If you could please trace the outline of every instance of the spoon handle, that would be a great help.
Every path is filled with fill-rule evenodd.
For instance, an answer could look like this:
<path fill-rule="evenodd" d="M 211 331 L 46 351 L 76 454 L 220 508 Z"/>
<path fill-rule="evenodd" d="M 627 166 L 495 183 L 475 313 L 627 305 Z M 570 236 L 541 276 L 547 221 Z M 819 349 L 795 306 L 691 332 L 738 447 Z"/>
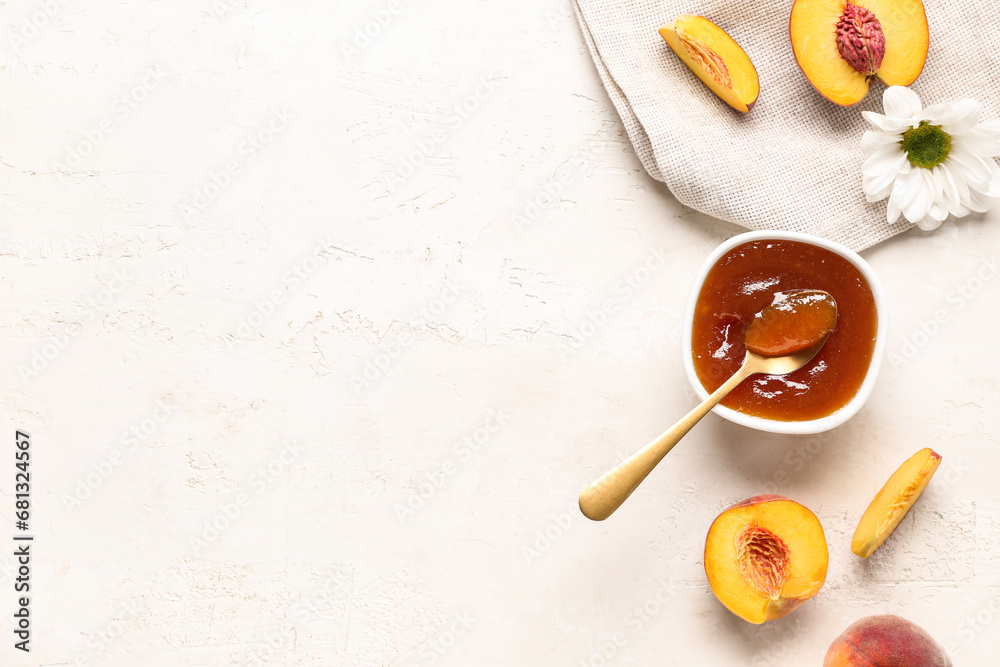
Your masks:
<path fill-rule="evenodd" d="M 758 372 L 750 363 L 745 363 L 738 371 L 706 399 L 670 428 L 598 478 L 582 491 L 579 498 L 579 506 L 583 514 L 591 520 L 600 521 L 611 515 L 631 494 L 652 470 L 689 430 L 733 389 L 750 375 Z"/>

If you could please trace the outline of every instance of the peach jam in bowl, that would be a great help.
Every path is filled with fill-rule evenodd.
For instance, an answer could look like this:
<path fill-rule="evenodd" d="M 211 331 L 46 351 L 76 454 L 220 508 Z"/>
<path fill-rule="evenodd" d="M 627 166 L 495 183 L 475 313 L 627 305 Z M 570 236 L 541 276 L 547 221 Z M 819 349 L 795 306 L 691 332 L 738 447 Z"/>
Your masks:
<path fill-rule="evenodd" d="M 682 348 L 686 375 L 697 393 L 704 398 L 735 373 L 745 359 L 745 334 L 754 316 L 771 303 L 775 293 L 798 289 L 819 289 L 830 293 L 837 302 L 837 325 L 816 357 L 801 369 L 785 376 L 755 375 L 742 382 L 713 410 L 728 420 L 763 431 L 794 434 L 816 433 L 834 428 L 856 414 L 871 393 L 884 352 L 886 336 L 886 311 L 882 289 L 871 267 L 861 257 L 844 246 L 813 236 L 794 232 L 762 231 L 739 234 L 720 245 L 707 259 L 695 283 L 685 314 Z"/>

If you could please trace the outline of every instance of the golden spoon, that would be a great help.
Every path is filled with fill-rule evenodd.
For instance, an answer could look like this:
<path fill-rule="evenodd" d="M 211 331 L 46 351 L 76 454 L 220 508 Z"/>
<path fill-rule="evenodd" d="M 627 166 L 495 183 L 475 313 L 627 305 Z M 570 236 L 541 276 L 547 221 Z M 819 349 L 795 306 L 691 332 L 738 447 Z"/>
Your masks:
<path fill-rule="evenodd" d="M 773 302 L 756 316 L 746 333 L 747 353 L 740 369 L 699 405 L 669 429 L 598 478 L 583 490 L 579 498 L 580 509 L 587 518 L 597 521 L 606 519 L 625 501 L 652 470 L 694 425 L 746 378 L 755 374 L 784 375 L 802 368 L 817 354 L 836 325 L 837 307 L 832 295 L 820 290 L 793 290 L 776 294 Z"/>

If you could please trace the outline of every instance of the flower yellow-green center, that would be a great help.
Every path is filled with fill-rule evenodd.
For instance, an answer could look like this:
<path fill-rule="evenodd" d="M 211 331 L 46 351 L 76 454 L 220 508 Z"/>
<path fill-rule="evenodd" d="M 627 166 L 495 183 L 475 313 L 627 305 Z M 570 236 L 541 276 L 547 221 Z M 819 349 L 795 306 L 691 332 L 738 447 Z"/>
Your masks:
<path fill-rule="evenodd" d="M 951 144 L 951 137 L 939 126 L 931 125 L 926 121 L 921 121 L 919 125 L 904 132 L 901 146 L 911 164 L 920 167 L 930 169 L 944 161 L 950 152 Z"/>

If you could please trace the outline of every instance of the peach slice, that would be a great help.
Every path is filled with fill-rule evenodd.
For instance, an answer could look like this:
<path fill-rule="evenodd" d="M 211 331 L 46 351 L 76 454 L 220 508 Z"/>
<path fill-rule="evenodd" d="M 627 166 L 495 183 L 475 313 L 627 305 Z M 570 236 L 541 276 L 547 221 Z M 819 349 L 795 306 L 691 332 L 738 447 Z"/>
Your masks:
<path fill-rule="evenodd" d="M 684 63 L 712 92 L 737 111 L 748 113 L 759 96 L 759 78 L 750 58 L 731 36 L 713 22 L 701 16 L 682 15 L 673 22 L 659 29 L 659 34 Z"/>
<path fill-rule="evenodd" d="M 864 618 L 851 625 L 830 645 L 822 667 L 894 667 L 904 665 L 908 667 L 952 667 L 952 662 L 940 645 L 921 627 L 903 618 L 892 615 L 878 615 Z"/>
<path fill-rule="evenodd" d="M 710 587 L 720 602 L 736 615 L 751 623 L 758 624 L 785 616 L 819 591 L 825 580 L 828 563 L 828 549 L 821 523 L 809 509 L 783 496 L 761 495 L 744 500 L 721 513 L 710 527 L 706 541 L 704 563 Z"/>
<path fill-rule="evenodd" d="M 941 462 L 941 456 L 929 448 L 924 448 L 907 459 L 893 474 L 871 502 L 859 522 L 852 541 L 852 552 L 863 558 L 867 558 L 882 544 L 899 524 L 924 490 Z"/>
<path fill-rule="evenodd" d="M 866 96 L 873 78 L 877 76 L 887 85 L 906 86 L 915 81 L 924 68 L 929 42 L 928 24 L 922 0 L 795 0 L 791 10 L 789 33 L 795 57 L 804 75 L 820 94 L 839 105 L 850 106 L 860 102 Z"/>

